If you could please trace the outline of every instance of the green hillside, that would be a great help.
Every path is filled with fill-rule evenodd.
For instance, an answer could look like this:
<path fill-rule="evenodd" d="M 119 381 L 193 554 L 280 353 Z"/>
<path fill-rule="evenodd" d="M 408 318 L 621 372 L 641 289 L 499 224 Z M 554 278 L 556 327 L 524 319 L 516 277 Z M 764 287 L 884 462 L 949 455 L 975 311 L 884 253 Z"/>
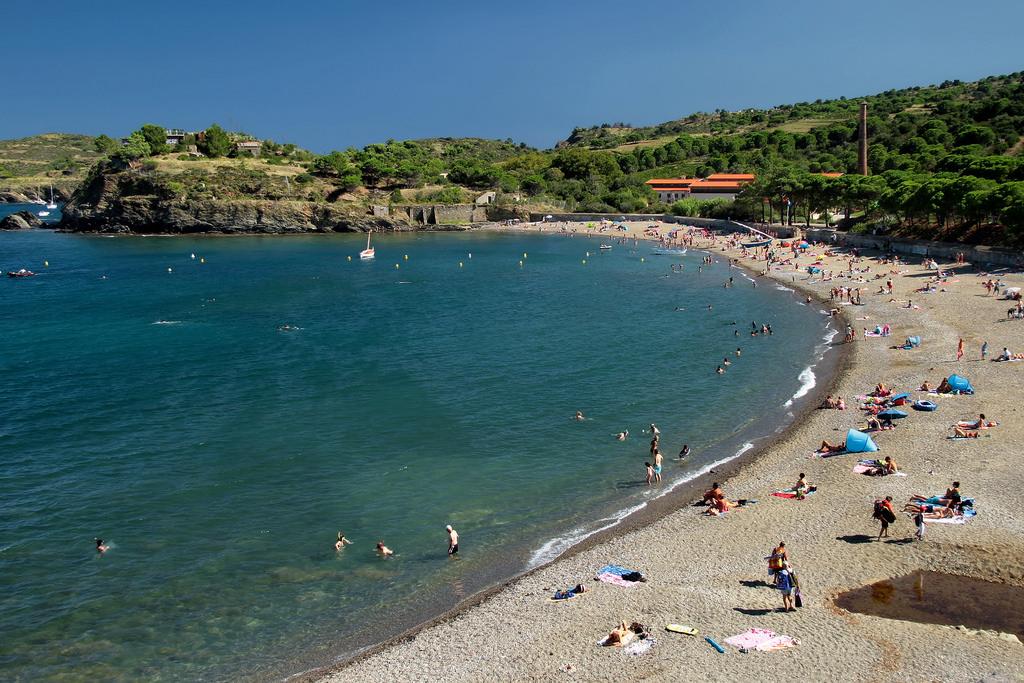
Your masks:
<path fill-rule="evenodd" d="M 95 138 L 83 135 L 56 133 L 49 133 L 13 140 L 0 140 L 0 179 L 21 178 L 40 178 L 70 176 L 81 176 L 89 167 L 103 156 L 95 147 Z"/>

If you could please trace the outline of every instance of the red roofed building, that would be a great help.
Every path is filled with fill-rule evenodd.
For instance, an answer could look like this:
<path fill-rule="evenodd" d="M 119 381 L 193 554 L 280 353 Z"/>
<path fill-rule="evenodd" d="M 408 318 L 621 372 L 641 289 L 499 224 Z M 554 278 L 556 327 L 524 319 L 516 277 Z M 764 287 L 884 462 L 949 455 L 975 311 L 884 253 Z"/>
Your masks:
<path fill-rule="evenodd" d="M 689 178 L 663 179 L 652 179 L 645 182 L 657 193 L 660 201 L 664 203 L 670 203 L 681 199 L 690 198 L 705 200 L 723 199 L 732 200 L 745 184 L 752 182 L 757 177 L 752 174 L 730 174 L 719 173 L 710 175 L 707 179 Z"/>

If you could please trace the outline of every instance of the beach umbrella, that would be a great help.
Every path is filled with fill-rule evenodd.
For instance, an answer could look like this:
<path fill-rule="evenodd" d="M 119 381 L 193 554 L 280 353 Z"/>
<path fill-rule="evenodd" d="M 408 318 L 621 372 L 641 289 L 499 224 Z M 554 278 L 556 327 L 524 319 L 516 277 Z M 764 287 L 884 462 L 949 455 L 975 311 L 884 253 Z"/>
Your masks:
<path fill-rule="evenodd" d="M 877 417 L 885 419 L 898 419 L 907 417 L 908 413 L 900 410 L 894 409 L 888 409 L 882 411 L 877 414 Z"/>

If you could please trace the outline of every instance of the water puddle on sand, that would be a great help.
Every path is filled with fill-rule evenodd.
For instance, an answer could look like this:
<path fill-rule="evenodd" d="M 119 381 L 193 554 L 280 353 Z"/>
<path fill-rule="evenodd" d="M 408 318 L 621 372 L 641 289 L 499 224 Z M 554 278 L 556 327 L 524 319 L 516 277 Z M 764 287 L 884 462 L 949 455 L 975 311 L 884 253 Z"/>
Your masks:
<path fill-rule="evenodd" d="M 931 571 L 918 571 L 907 575 L 882 581 L 840 594 L 835 600 L 838 606 L 849 611 L 892 619 L 934 624 L 961 625 L 976 629 L 984 629 L 1016 634 L 1019 638 L 1024 639 L 1024 588 Z"/>

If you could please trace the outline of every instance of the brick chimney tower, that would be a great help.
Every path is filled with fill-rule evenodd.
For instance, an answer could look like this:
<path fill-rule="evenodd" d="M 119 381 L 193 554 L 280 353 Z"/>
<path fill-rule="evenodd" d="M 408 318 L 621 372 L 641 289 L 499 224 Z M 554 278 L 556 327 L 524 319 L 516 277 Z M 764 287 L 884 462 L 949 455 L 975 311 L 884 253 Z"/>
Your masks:
<path fill-rule="evenodd" d="M 867 102 L 861 102 L 860 105 L 858 159 L 858 169 L 860 174 L 865 176 L 869 175 L 868 158 L 867 108 Z"/>

